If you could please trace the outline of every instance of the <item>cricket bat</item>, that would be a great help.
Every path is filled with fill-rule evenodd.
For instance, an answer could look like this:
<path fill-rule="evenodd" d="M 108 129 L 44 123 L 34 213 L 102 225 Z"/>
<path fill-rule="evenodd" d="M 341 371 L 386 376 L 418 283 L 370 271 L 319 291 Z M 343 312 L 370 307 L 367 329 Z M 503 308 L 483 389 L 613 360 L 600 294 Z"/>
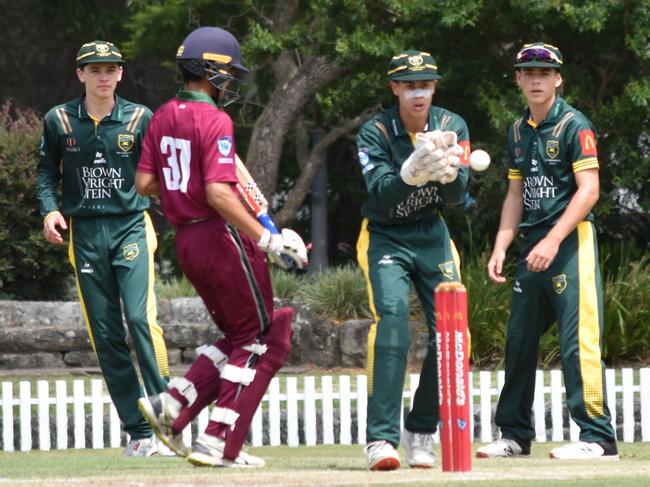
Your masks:
<path fill-rule="evenodd" d="M 268 202 L 247 169 L 245 165 L 236 153 L 235 157 L 236 173 L 238 181 L 236 185 L 238 191 L 241 197 L 253 212 L 260 223 L 273 234 L 278 234 L 282 233 L 278 229 L 268 213 Z M 281 256 L 289 271 L 297 271 L 297 266 L 293 259 L 286 255 Z"/>
<path fill-rule="evenodd" d="M 272 220 L 268 212 L 268 202 L 247 169 L 245 165 L 238 155 L 235 155 L 236 173 L 238 181 L 236 185 L 239 194 L 253 212 L 260 223 L 273 234 L 280 234 L 280 232 Z"/>

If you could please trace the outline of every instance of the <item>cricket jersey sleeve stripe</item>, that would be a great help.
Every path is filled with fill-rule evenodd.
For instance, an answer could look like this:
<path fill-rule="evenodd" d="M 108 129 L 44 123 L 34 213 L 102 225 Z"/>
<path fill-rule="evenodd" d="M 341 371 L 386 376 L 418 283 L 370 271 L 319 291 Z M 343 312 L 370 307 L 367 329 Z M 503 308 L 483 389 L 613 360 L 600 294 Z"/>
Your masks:
<path fill-rule="evenodd" d="M 55 112 L 60 125 L 63 131 L 66 135 L 72 132 L 72 127 L 68 117 L 63 107 L 59 107 Z"/>
<path fill-rule="evenodd" d="M 133 133 L 137 128 L 145 112 L 144 107 L 137 107 L 134 111 L 130 121 L 127 127 L 127 131 Z"/>
<path fill-rule="evenodd" d="M 575 115 L 573 112 L 567 112 L 566 114 L 562 116 L 562 117 L 555 127 L 552 133 L 554 138 L 558 138 L 561 136 L 560 135 L 570 119 Z"/>
<path fill-rule="evenodd" d="M 517 169 L 513 169 L 511 167 L 508 171 L 508 179 L 511 180 L 519 180 L 523 179 L 521 172 Z"/>
<path fill-rule="evenodd" d="M 574 173 L 577 172 L 588 169 L 598 169 L 599 165 L 598 161 L 596 157 L 592 157 L 576 161 L 572 165 Z"/>
<path fill-rule="evenodd" d="M 521 138 L 521 136 L 520 127 L 523 119 L 519 118 L 521 119 L 516 120 L 513 125 L 513 139 L 515 143 L 516 143 L 520 142 Z"/>

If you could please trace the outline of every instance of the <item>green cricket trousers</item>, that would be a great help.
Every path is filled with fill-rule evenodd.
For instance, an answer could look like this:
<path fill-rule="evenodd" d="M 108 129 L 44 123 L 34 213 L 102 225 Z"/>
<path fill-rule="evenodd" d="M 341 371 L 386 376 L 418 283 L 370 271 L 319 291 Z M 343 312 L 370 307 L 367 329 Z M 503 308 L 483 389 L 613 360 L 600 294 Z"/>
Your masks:
<path fill-rule="evenodd" d="M 143 394 L 131 356 L 122 319 L 122 308 L 140 367 L 141 376 L 148 394 L 157 394 L 165 390 L 169 374 L 167 352 L 162 330 L 157 321 L 157 304 L 154 291 L 154 253 L 157 245 L 155 233 L 149 215 L 143 211 L 129 214 L 94 217 L 73 217 L 70 222 L 70 235 L 69 258 L 75 272 L 79 297 L 86 326 L 109 392 L 126 432 L 134 439 L 151 436 L 152 430 L 138 409 L 137 401 Z"/>
<path fill-rule="evenodd" d="M 524 243 L 517 267 L 506 341 L 505 362 L 505 383 L 499 399 L 495 420 L 505 438 L 530 442 L 535 436 L 532 414 L 539 342 L 542 335 L 554 322 L 558 322 L 561 359 L 568 407 L 572 418 L 580 428 L 580 440 L 590 442 L 602 441 L 615 442 L 615 434 L 610 422 L 611 418 L 606 400 L 604 365 L 601 359 L 603 327 L 603 306 L 597 240 L 593 223 L 584 220 L 562 243 L 555 259 L 546 272 L 529 272 L 526 267 L 525 257 L 538 241 L 548 233 L 549 228 L 531 230 L 524 237 Z"/>
<path fill-rule="evenodd" d="M 370 306 L 374 321 L 369 331 L 367 368 L 368 382 L 367 441 L 386 440 L 395 446 L 399 444 L 403 389 L 410 341 L 409 330 L 409 290 L 412 282 L 423 308 L 429 335 L 426 356 L 422 365 L 419 383 L 405 426 L 410 432 L 435 433 L 438 421 L 438 398 L 434 300 L 433 293 L 439 282 L 460 280 L 458 256 L 443 219 L 437 215 L 424 221 L 392 226 L 374 224 L 364 220 L 357 244 L 358 262 L 366 277 Z"/>

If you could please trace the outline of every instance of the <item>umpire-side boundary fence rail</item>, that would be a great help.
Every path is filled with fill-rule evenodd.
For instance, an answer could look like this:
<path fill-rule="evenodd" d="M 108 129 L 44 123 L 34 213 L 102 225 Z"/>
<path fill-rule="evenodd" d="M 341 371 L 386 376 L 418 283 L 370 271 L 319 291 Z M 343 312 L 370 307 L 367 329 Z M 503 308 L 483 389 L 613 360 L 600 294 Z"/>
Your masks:
<path fill-rule="evenodd" d="M 53 449 L 116 448 L 125 445 L 126 436 L 121 429 L 119 418 L 101 379 L 86 381 L 80 379 L 71 381 L 59 380 L 49 382 L 44 380 L 1 383 L 0 402 L 2 451 L 49 450 Z M 249 437 L 252 446 L 272 445 L 365 444 L 366 409 L 367 403 L 367 379 L 365 375 L 320 376 L 284 376 L 273 379 L 253 420 Z M 607 394 L 612 420 L 620 442 L 650 442 L 650 368 L 632 369 L 606 370 Z M 537 442 L 578 440 L 578 427 L 570 418 L 566 408 L 561 370 L 542 371 L 538 369 L 533 410 Z M 494 423 L 494 411 L 504 379 L 503 371 L 470 371 L 471 435 L 474 441 L 491 442 L 498 433 Z M 207 426 L 209 413 L 206 408 L 193 423 L 184 430 L 183 439 L 187 445 Z M 403 395 L 403 413 L 408 412 L 419 378 L 419 374 L 409 374 L 407 378 Z"/>

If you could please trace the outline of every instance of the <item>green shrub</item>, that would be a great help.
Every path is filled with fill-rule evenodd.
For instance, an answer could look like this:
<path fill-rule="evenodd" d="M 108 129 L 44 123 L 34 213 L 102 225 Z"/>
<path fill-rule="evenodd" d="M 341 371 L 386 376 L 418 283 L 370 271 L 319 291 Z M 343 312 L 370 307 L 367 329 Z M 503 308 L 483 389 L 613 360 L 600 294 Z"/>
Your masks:
<path fill-rule="evenodd" d="M 341 267 L 332 268 L 316 274 L 305 281 L 300 292 L 306 303 L 312 306 L 314 310 L 335 320 L 342 320 L 354 318 L 367 318 L 371 316 L 369 308 L 366 283 L 362 272 L 357 265 L 349 264 Z"/>
<path fill-rule="evenodd" d="M 604 307 L 605 325 L 603 343 L 603 354 L 607 363 L 614 363 L 625 360 L 630 361 L 647 360 L 650 355 L 650 308 L 648 304 L 650 300 L 650 259 L 645 257 L 635 262 L 625 262 L 619 267 L 617 272 L 608 274 L 605 278 L 604 293 Z"/>
<path fill-rule="evenodd" d="M 157 295 L 159 299 L 171 299 L 183 297 L 193 297 L 197 296 L 197 292 L 187 278 L 183 274 L 179 277 L 175 276 L 169 279 L 157 279 Z"/>
<path fill-rule="evenodd" d="M 14 111 L 8 102 L 0 108 L 0 299 L 47 300 L 69 299 L 74 297 L 72 272 L 67 255 L 67 246 L 51 245 L 42 235 L 43 221 L 39 213 L 39 206 L 36 196 L 36 170 L 39 156 L 38 150 L 43 121 L 32 111 Z"/>
<path fill-rule="evenodd" d="M 490 255 L 489 250 L 487 249 L 477 255 L 473 253 L 463 261 L 461 271 L 462 281 L 468 291 L 468 308 L 469 324 L 471 335 L 471 361 L 476 366 L 498 363 L 502 360 L 505 342 L 507 322 L 509 316 L 510 298 L 512 287 L 511 278 L 507 283 L 500 285 L 496 284 L 489 280 L 487 273 L 487 265 Z M 512 275 L 512 265 L 503 270 L 505 275 Z"/>
<path fill-rule="evenodd" d="M 284 300 L 291 300 L 296 296 L 304 283 L 305 279 L 304 275 L 285 271 L 276 266 L 271 266 L 270 268 L 274 297 Z"/>

